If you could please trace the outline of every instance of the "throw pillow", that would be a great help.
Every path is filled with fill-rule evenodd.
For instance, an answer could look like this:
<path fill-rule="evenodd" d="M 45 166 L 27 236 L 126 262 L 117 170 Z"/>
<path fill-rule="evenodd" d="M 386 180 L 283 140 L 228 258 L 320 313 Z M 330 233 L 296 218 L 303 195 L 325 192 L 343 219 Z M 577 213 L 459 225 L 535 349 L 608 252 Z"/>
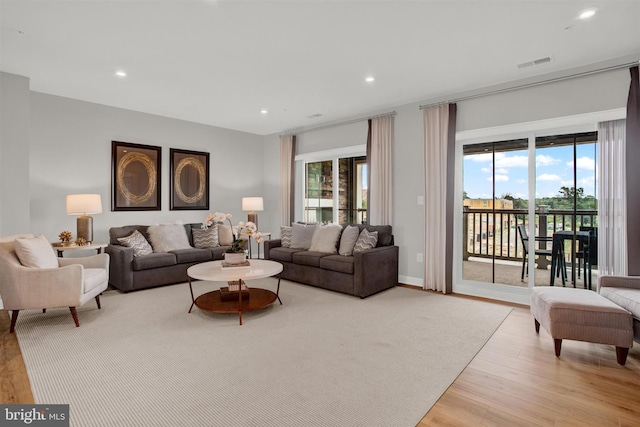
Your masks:
<path fill-rule="evenodd" d="M 14 247 L 19 260 L 23 266 L 33 268 L 55 268 L 59 267 L 58 260 L 50 244 L 44 235 L 41 234 L 31 238 L 19 238 L 14 241 Z"/>
<path fill-rule="evenodd" d="M 292 227 L 285 226 L 281 226 L 281 230 L 280 234 L 281 240 L 281 247 L 289 248 L 291 247 Z"/>
<path fill-rule="evenodd" d="M 174 250 L 187 249 L 191 249 L 184 225 L 179 224 L 166 224 L 160 225 L 149 226 L 147 230 L 150 242 L 153 248 L 153 251 L 157 253 L 166 253 Z"/>
<path fill-rule="evenodd" d="M 302 249 L 307 250 L 310 248 L 314 232 L 315 232 L 316 225 L 312 225 L 304 224 L 294 223 L 292 229 L 291 245 L 290 247 L 294 249 Z"/>
<path fill-rule="evenodd" d="M 227 225 L 219 224 L 217 226 L 218 230 L 218 234 L 219 244 L 223 246 L 232 246 L 234 239 L 233 232 L 231 226 Z"/>
<path fill-rule="evenodd" d="M 376 247 L 378 236 L 378 231 L 370 232 L 365 228 L 360 234 L 354 248 L 353 252 L 355 253 L 374 248 Z"/>
<path fill-rule="evenodd" d="M 133 248 L 133 253 L 134 257 L 136 257 L 153 253 L 153 249 L 144 236 L 137 230 L 135 230 L 128 236 L 117 239 L 120 244 L 124 246 Z"/>
<path fill-rule="evenodd" d="M 340 235 L 342 231 L 342 226 L 335 224 L 325 225 L 317 226 L 314 232 L 309 250 L 310 251 L 329 253 L 337 253 L 337 244 L 340 238 Z"/>
<path fill-rule="evenodd" d="M 358 238 L 360 234 L 360 229 L 356 226 L 348 225 L 342 233 L 339 250 L 339 254 L 345 256 L 349 256 L 353 255 L 354 247 Z"/>
<path fill-rule="evenodd" d="M 195 248 L 201 248 L 199 249 L 210 248 L 220 246 L 219 241 L 218 234 L 218 230 L 216 226 L 213 226 L 206 229 L 202 229 L 192 228 L 192 234 Z"/>

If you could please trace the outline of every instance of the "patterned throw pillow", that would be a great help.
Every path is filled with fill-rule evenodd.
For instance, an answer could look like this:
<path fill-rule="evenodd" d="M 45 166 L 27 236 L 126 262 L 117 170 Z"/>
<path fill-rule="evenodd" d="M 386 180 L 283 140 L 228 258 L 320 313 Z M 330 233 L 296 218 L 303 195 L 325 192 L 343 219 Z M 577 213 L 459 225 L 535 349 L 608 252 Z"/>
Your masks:
<path fill-rule="evenodd" d="M 194 247 L 202 249 L 216 247 L 220 246 L 218 236 L 218 231 L 217 226 L 213 226 L 206 229 L 198 229 L 196 228 L 192 229 L 192 233 L 193 237 Z"/>
<path fill-rule="evenodd" d="M 355 253 L 370 249 L 375 248 L 377 243 L 378 237 L 378 231 L 370 232 L 365 228 L 360 234 L 354 248 L 353 252 Z"/>
<path fill-rule="evenodd" d="M 358 226 L 348 225 L 342 233 L 339 250 L 339 254 L 345 256 L 352 256 L 354 248 L 359 236 L 360 232 Z"/>
<path fill-rule="evenodd" d="M 128 236 L 117 239 L 119 243 L 124 246 L 133 248 L 134 257 L 151 254 L 153 250 L 151 246 L 147 241 L 143 235 L 137 230 L 136 230 Z"/>
<path fill-rule="evenodd" d="M 291 245 L 292 227 L 285 226 L 281 226 L 281 230 L 280 234 L 281 238 L 281 247 L 290 248 Z"/>

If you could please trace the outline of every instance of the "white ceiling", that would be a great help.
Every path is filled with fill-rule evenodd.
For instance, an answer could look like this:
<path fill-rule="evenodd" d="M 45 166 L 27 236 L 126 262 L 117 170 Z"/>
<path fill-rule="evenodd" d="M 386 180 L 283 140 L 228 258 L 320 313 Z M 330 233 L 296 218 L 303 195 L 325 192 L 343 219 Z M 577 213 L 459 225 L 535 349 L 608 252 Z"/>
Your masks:
<path fill-rule="evenodd" d="M 1 0 L 1 71 L 30 77 L 30 90 L 264 135 L 378 112 L 404 104 L 441 99 L 467 91 L 625 57 L 640 59 L 640 0 L 456 1 L 211 1 Z M 553 62 L 520 70 L 516 64 L 550 56 Z M 587 7 L 598 7 L 598 13 L 587 21 L 576 20 L 577 14 Z M 113 75 L 118 68 L 127 71 L 126 79 Z M 363 80 L 371 74 L 376 80 L 371 84 Z"/>

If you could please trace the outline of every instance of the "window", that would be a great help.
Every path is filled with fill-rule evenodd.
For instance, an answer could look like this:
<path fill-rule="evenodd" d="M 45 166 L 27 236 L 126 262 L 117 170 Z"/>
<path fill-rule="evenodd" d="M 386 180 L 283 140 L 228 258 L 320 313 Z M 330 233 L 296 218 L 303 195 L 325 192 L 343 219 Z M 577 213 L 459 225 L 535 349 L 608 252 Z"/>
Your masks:
<path fill-rule="evenodd" d="M 295 159 L 300 162 L 298 166 L 303 168 L 303 199 L 302 221 L 316 223 L 352 223 L 363 224 L 367 223 L 366 211 L 367 207 L 367 173 L 366 156 L 362 156 L 364 148 L 359 148 L 355 150 L 338 150 L 330 152 L 314 153 L 299 156 Z"/>

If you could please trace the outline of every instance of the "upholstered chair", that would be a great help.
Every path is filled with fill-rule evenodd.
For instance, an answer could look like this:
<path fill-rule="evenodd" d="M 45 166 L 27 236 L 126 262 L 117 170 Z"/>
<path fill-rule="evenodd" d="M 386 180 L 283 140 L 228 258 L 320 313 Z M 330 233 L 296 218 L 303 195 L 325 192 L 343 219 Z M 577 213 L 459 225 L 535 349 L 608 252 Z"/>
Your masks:
<path fill-rule="evenodd" d="M 75 308 L 94 298 L 100 310 L 99 295 L 108 287 L 109 261 L 109 254 L 101 254 L 80 258 L 58 258 L 44 236 L 35 237 L 29 234 L 0 237 L 0 295 L 4 309 L 12 311 L 10 333 L 14 332 L 19 311 L 29 309 L 42 309 L 44 313 L 47 308 L 69 307 L 76 326 L 79 327 L 79 319 Z"/>

